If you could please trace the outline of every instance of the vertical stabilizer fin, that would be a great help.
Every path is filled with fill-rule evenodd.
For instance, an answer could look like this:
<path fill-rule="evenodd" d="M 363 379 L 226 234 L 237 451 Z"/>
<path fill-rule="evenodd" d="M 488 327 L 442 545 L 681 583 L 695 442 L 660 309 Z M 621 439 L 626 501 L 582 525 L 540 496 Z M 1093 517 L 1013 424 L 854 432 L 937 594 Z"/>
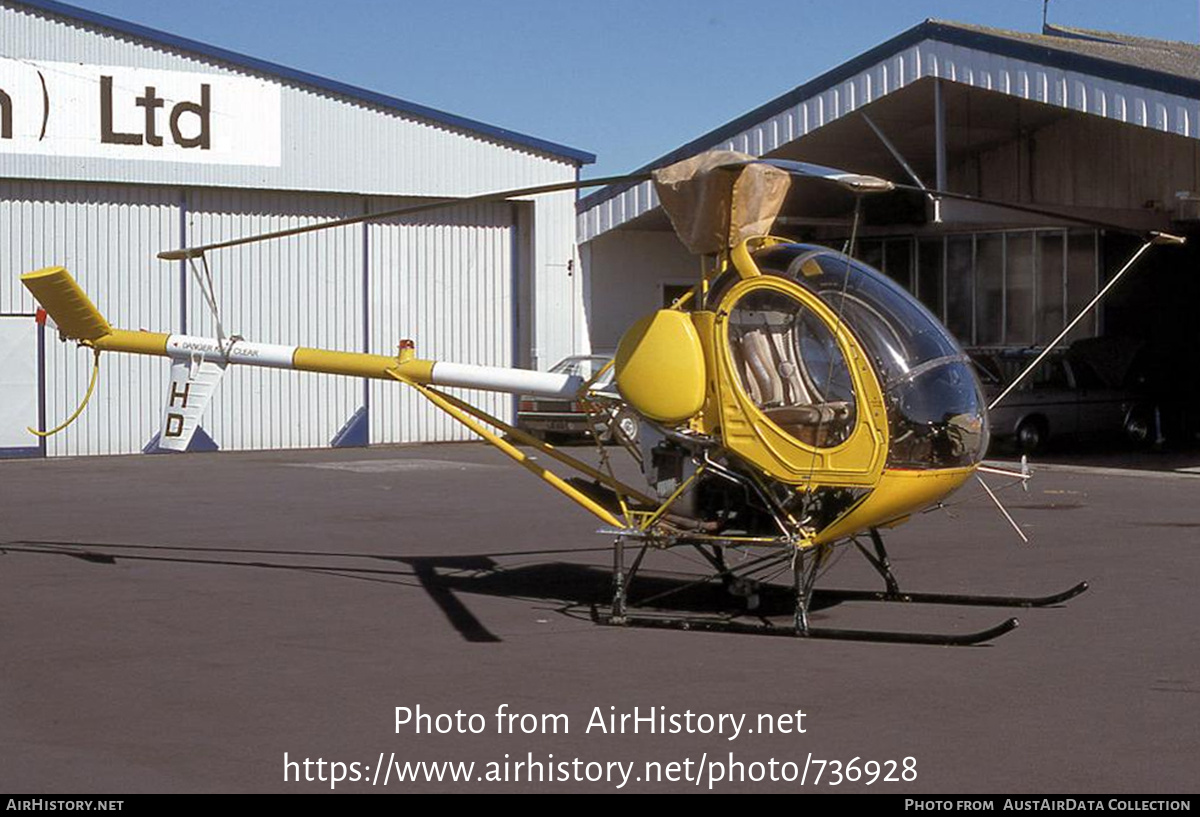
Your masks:
<path fill-rule="evenodd" d="M 46 267 L 23 275 L 20 280 L 55 322 L 61 334 L 66 338 L 81 341 L 93 341 L 111 333 L 112 328 L 65 267 Z"/>

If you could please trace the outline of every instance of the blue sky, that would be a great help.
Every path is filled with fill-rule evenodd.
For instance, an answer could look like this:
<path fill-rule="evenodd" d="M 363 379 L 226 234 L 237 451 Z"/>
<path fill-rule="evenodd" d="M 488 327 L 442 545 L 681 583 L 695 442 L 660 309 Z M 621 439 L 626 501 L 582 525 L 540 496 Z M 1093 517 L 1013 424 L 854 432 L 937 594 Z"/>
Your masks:
<path fill-rule="evenodd" d="M 585 169 L 585 177 L 629 171 L 931 17 L 1027 31 L 1041 30 L 1042 0 L 763 0 L 742 6 L 707 0 L 539 0 L 412 2 L 399 0 L 73 0 L 75 5 L 595 153 L 599 162 Z M 1049 22 L 1168 39 L 1200 41 L 1200 0 L 1050 0 Z"/>

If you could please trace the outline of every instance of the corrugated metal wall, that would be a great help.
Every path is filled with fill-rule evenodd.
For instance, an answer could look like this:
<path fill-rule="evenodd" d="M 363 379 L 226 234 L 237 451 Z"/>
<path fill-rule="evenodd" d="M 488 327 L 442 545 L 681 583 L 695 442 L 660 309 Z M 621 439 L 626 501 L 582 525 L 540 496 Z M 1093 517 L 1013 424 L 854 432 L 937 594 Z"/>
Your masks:
<path fill-rule="evenodd" d="M 0 313 L 32 313 L 37 308 L 17 279 L 21 273 L 53 264 L 69 268 L 111 322 L 122 327 L 178 331 L 180 286 L 176 272 L 152 256 L 157 249 L 177 245 L 180 239 L 180 193 L 169 189 L 98 185 L 0 181 Z M 49 438 L 46 453 L 51 456 L 137 452 L 155 431 L 167 380 L 167 367 L 161 360 L 123 355 L 105 356 L 95 395 L 89 407 L 69 431 Z M 47 337 L 46 418 L 52 425 L 67 417 L 84 397 L 91 371 L 91 354 Z"/>
<path fill-rule="evenodd" d="M 363 253 L 362 229 L 347 227 L 211 252 L 208 259 L 217 289 L 222 325 L 227 335 L 240 334 L 252 341 L 352 351 L 362 351 Z M 325 446 L 362 402 L 362 385 L 354 379 L 247 367 L 232 367 L 219 387 L 202 425 L 223 448 L 289 448 Z M 188 243 L 209 243 L 361 214 L 364 206 L 361 198 L 229 190 L 191 192 L 187 198 Z M 189 272 L 188 333 L 216 337 L 216 323 Z"/>
<path fill-rule="evenodd" d="M 400 338 L 415 339 L 418 357 L 492 366 L 514 366 L 515 235 L 513 206 L 505 203 L 460 207 L 403 220 L 371 224 L 367 227 L 370 264 L 369 316 L 371 347 L 380 353 L 393 353 Z M 371 442 L 472 439 L 473 435 L 445 414 L 429 411 L 428 404 L 410 389 L 372 381 L 370 398 Z M 500 419 L 512 420 L 512 396 L 469 390 L 454 391 Z"/>
<path fill-rule="evenodd" d="M 209 253 L 225 333 L 256 341 L 392 354 L 400 337 L 414 338 L 423 357 L 506 367 L 514 362 L 516 274 L 527 262 L 516 259 L 515 206 L 505 203 L 458 207 L 404 220 L 354 226 Z M 32 313 L 37 307 L 17 281 L 21 273 L 54 263 L 69 267 L 114 326 L 215 336 L 216 324 L 193 279 L 180 262 L 160 262 L 154 255 L 162 249 L 287 228 L 399 206 L 402 202 L 361 197 L 232 190 L 189 191 L 129 186 L 0 181 L 0 313 Z M 362 380 L 233 366 L 221 384 L 201 424 L 222 449 L 323 447 L 368 398 Z M 76 425 L 49 440 L 48 456 L 139 452 L 156 431 L 166 390 L 168 364 L 164 359 L 112 354 L 103 357 L 96 395 Z M 468 439 L 471 435 L 400 385 L 377 383 L 370 387 L 371 442 L 402 442 Z M 51 339 L 46 348 L 47 418 L 50 425 L 69 415 L 85 393 L 92 359 L 87 352 Z M 470 400 L 506 420 L 512 417 L 511 396 L 468 392 Z"/>

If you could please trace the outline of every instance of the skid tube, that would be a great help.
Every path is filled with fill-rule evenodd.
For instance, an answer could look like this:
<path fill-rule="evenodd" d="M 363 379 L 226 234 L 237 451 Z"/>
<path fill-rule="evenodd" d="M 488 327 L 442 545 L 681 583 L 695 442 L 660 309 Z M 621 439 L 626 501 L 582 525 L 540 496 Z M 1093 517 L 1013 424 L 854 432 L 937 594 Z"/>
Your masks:
<path fill-rule="evenodd" d="M 603 625 L 734 633 L 813 639 L 819 639 L 952 646 L 966 646 L 984 643 L 1007 633 L 1019 625 L 1017 618 L 1010 618 L 993 627 L 984 630 L 959 634 L 864 630 L 810 627 L 805 630 L 788 627 L 775 626 L 768 623 L 756 624 L 728 618 L 702 617 L 679 617 L 625 614 L 618 620 L 593 605 L 592 618 L 597 623 Z"/>
<path fill-rule="evenodd" d="M 891 569 L 889 558 L 882 538 L 877 529 L 871 528 L 869 532 L 874 551 L 870 552 L 856 539 L 852 540 L 857 549 L 875 569 L 885 581 L 886 591 L 876 591 L 824 589 L 816 592 L 822 599 L 835 601 L 871 601 L 952 605 L 1032 608 L 1047 607 L 1063 603 L 1085 592 L 1090 587 L 1085 580 L 1062 592 L 1036 597 L 968 594 L 913 593 L 901 591 Z"/>
<path fill-rule="evenodd" d="M 1031 597 L 901 592 L 894 594 L 884 591 L 872 591 L 823 589 L 816 591 L 815 597 L 822 600 L 837 601 L 872 601 L 970 606 L 1037 608 L 1058 605 L 1085 592 L 1089 586 L 1087 582 L 1080 582 L 1066 591 L 1041 597 Z"/>
<path fill-rule="evenodd" d="M 878 534 L 872 530 L 878 556 L 874 557 L 863 552 L 887 581 L 888 591 L 874 593 L 867 591 L 813 591 L 813 584 L 830 551 L 828 546 L 819 548 L 811 556 L 800 550 L 763 557 L 737 568 L 726 567 L 719 546 L 713 545 L 711 554 L 699 543 L 679 541 L 670 546 L 689 543 L 717 568 L 716 572 L 668 592 L 640 600 L 643 605 L 674 593 L 719 579 L 728 586 L 739 577 L 738 571 L 749 567 L 748 574 L 791 559 L 796 606 L 792 626 L 776 626 L 763 617 L 758 623 L 738 619 L 732 616 L 678 616 L 631 612 L 628 593 L 651 543 L 645 540 L 628 571 L 623 567 L 626 538 L 641 538 L 634 534 L 622 533 L 615 536 L 613 557 L 613 601 L 607 612 L 596 605 L 591 606 L 591 619 L 599 625 L 722 632 L 799 638 L 951 646 L 966 646 L 984 643 L 1012 631 L 1020 624 L 1016 618 L 1010 618 L 990 628 L 966 633 L 933 633 L 811 627 L 808 614 L 812 600 L 817 597 L 850 600 L 909 602 L 936 599 L 935 603 L 959 603 L 982 605 L 998 601 L 998 606 L 1043 606 L 1070 598 L 1086 590 L 1086 582 L 1065 593 L 1038 599 L 1019 599 L 990 596 L 956 596 L 944 594 L 904 594 L 899 592 Z M 970 599 L 960 603 L 956 599 Z"/>

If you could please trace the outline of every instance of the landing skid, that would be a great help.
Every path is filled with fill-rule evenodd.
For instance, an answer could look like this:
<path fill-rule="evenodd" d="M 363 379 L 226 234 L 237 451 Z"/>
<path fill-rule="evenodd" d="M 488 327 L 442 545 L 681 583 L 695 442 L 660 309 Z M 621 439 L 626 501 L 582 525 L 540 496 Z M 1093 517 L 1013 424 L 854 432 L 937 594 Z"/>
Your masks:
<path fill-rule="evenodd" d="M 791 627 L 780 627 L 767 622 L 757 624 L 730 618 L 704 617 L 676 617 L 639 614 L 627 614 L 618 618 L 593 606 L 592 620 L 602 625 L 733 633 L 801 638 L 952 646 L 963 646 L 979 644 L 998 637 L 1016 628 L 1019 622 L 1016 618 L 1010 618 L 991 628 L 974 632 L 958 634 L 881 631 L 812 627 L 802 630 Z"/>
<path fill-rule="evenodd" d="M 1056 605 L 1071 599 L 1085 592 L 1089 586 L 1087 582 L 1081 582 L 1066 591 L 1042 597 L 1030 597 L 899 592 L 895 594 L 884 591 L 870 591 L 822 589 L 815 592 L 815 599 L 826 601 L 874 601 L 975 606 L 1036 608 Z"/>
<path fill-rule="evenodd" d="M 630 603 L 627 589 L 633 583 L 650 543 L 645 540 L 628 571 L 624 566 L 625 536 L 618 536 L 614 545 L 613 580 L 614 595 L 611 608 L 607 612 L 594 605 L 591 610 L 592 620 L 601 625 L 692 630 L 819 639 L 953 646 L 975 645 L 989 641 L 1014 630 L 1020 622 L 1012 617 L 990 628 L 966 633 L 905 632 L 811 627 L 808 617 L 813 601 L 827 602 L 856 601 L 1030 608 L 1052 606 L 1074 598 L 1088 589 L 1086 581 L 1060 593 L 1038 597 L 901 592 L 892 571 L 880 533 L 870 530 L 873 553 L 855 539 L 854 544 L 885 581 L 886 591 L 814 590 L 813 585 L 831 550 L 828 545 L 811 551 L 789 551 L 761 557 L 731 568 L 726 564 L 721 547 L 705 548 L 702 544 L 690 543 L 717 571 L 686 585 Z M 731 590 L 751 580 L 750 576 L 775 566 L 783 565 L 791 561 L 795 610 L 791 626 L 780 626 L 761 616 L 756 622 L 741 616 L 677 616 L 644 612 L 631 612 L 631 608 L 649 604 L 686 589 L 718 580 Z"/>

